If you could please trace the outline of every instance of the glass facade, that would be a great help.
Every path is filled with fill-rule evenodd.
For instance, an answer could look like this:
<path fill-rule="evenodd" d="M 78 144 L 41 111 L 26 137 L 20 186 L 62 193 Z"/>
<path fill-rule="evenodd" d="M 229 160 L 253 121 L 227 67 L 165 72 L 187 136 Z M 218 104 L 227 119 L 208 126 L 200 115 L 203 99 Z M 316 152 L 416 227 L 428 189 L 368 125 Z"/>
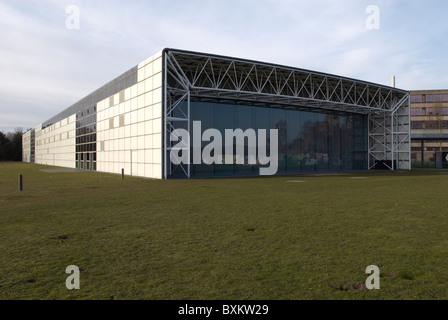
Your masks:
<path fill-rule="evenodd" d="M 446 90 L 438 90 L 438 93 L 426 93 L 422 92 L 418 94 L 411 92 L 411 130 L 412 138 L 411 152 L 412 166 L 415 168 L 435 168 L 440 167 L 439 159 L 440 153 L 448 151 L 448 143 L 446 139 L 448 127 L 448 108 L 445 103 L 448 103 L 448 94 Z M 443 167 L 448 164 L 442 163 Z"/>
<path fill-rule="evenodd" d="M 76 168 L 88 170 L 96 170 L 97 167 L 96 160 L 97 124 L 97 108 L 96 104 L 81 111 L 76 114 Z"/>
<path fill-rule="evenodd" d="M 312 109 L 299 108 L 292 106 L 252 102 L 191 98 L 191 121 L 201 121 L 202 133 L 206 130 L 211 128 L 218 129 L 221 133 L 224 145 L 225 129 L 254 129 L 258 135 L 258 129 L 278 129 L 278 169 L 277 174 L 290 174 L 347 171 L 367 169 L 367 117 L 359 114 L 327 111 Z M 192 176 L 238 176 L 259 175 L 260 164 L 250 166 L 246 160 L 244 164 L 209 164 L 191 165 Z M 173 168 L 173 176 L 181 176 L 180 168 Z M 245 138 L 245 155 L 248 155 L 248 139 Z M 202 151 L 210 142 L 202 141 Z M 225 156 L 225 145 L 221 153 Z M 234 155 L 237 146 L 233 145 Z"/>
<path fill-rule="evenodd" d="M 30 135 L 30 163 L 35 163 L 35 129 L 32 129 Z"/>
<path fill-rule="evenodd" d="M 440 103 L 444 103 L 448 102 L 448 94 L 412 94 L 411 97 L 411 103 L 435 103 L 439 102 Z"/>
<path fill-rule="evenodd" d="M 448 121 L 446 120 L 438 120 L 440 121 L 434 120 L 429 120 L 425 121 L 412 121 L 411 124 L 411 128 L 412 130 L 431 129 L 448 129 Z"/>
<path fill-rule="evenodd" d="M 448 108 L 446 107 L 415 107 L 411 108 L 411 116 L 448 116 Z"/>

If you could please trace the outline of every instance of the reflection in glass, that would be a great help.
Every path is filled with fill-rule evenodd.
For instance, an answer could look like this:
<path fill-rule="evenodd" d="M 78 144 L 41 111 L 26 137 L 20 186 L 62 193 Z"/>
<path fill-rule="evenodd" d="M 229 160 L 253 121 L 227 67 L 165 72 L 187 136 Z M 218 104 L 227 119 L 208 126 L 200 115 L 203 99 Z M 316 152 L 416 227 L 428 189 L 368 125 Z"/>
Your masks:
<path fill-rule="evenodd" d="M 278 174 L 285 174 L 347 171 L 367 169 L 367 118 L 363 115 L 339 112 L 316 110 L 286 106 L 261 103 L 238 102 L 226 100 L 221 100 L 192 98 L 191 105 L 191 120 L 202 122 L 202 133 L 206 130 L 212 128 L 219 130 L 225 143 L 225 129 L 240 129 L 244 131 L 253 128 L 258 135 L 258 129 L 266 129 L 268 136 L 267 144 L 269 149 L 269 129 L 278 129 Z M 211 176 L 258 175 L 260 165 L 248 165 L 248 142 L 247 137 L 244 141 L 245 159 L 245 164 L 236 164 L 233 158 L 233 164 L 192 165 L 192 176 Z M 182 176 L 180 170 L 173 166 L 173 176 Z M 233 152 L 235 155 L 237 146 L 234 140 L 233 145 Z M 202 145 L 202 149 L 210 143 L 206 140 Z M 225 145 L 221 153 L 225 156 Z"/>

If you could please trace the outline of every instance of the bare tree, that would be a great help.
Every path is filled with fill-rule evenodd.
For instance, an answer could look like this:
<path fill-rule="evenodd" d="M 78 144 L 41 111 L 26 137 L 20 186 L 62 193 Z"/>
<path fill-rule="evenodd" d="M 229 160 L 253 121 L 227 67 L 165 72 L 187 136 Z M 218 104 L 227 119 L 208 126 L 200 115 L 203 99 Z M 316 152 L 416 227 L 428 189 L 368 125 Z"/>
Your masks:
<path fill-rule="evenodd" d="M 438 99 L 427 112 L 428 112 L 428 120 L 430 123 L 429 128 L 436 131 L 436 133 L 440 136 L 441 136 L 443 128 L 443 112 L 442 106 L 443 108 L 442 100 Z M 439 151 L 443 151 L 443 141 L 439 139 Z"/>
<path fill-rule="evenodd" d="M 0 131 L 0 161 L 22 161 L 22 142 L 23 128 L 16 128 L 14 132 L 5 134 Z"/>

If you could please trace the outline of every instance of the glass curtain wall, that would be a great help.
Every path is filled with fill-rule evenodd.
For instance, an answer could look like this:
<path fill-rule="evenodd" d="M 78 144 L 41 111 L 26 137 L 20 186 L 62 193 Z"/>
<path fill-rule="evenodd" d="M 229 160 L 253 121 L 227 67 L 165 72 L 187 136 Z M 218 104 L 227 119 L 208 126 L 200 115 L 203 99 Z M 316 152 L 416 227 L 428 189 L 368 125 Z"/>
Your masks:
<path fill-rule="evenodd" d="M 96 134 L 97 130 L 96 126 L 97 120 L 97 114 L 96 105 L 93 105 L 81 111 L 76 114 L 76 168 L 87 170 L 96 170 L 97 166 L 96 157 L 96 142 L 97 138 Z"/>
<path fill-rule="evenodd" d="M 254 129 L 258 137 L 258 129 L 268 129 L 267 153 L 269 151 L 269 129 L 278 129 L 278 174 L 312 173 L 363 170 L 367 170 L 367 117 L 359 114 L 306 109 L 290 106 L 236 101 L 192 98 L 191 103 L 191 121 L 201 121 L 202 131 L 213 128 L 221 131 L 223 147 L 222 154 L 225 155 L 225 138 L 225 129 Z M 259 175 L 260 165 L 249 165 L 247 160 L 248 148 L 248 139 L 244 139 L 245 164 L 233 164 L 192 165 L 191 176 L 242 176 Z M 181 170 L 173 170 L 173 176 L 181 176 Z M 202 141 L 202 150 L 211 142 Z M 237 146 L 233 144 L 233 150 L 235 155 Z"/>

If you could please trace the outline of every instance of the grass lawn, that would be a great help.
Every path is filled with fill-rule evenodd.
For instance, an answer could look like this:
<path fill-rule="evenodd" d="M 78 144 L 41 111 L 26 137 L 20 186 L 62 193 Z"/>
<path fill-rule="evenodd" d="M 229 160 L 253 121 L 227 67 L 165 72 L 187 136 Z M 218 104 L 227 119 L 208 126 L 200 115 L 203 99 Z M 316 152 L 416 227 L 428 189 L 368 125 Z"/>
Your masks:
<path fill-rule="evenodd" d="M 335 175 L 176 180 L 162 181 L 128 177 L 123 182 L 120 176 L 95 172 L 49 173 L 40 171 L 44 166 L 19 163 L 0 163 L 0 299 L 448 299 L 448 174 L 442 170 L 420 170 L 409 172 L 373 172 Z M 369 276 L 364 272 L 368 265 L 377 265 L 381 271 L 381 289 L 368 291 L 358 287 Z M 81 270 L 81 289 L 68 291 L 65 285 L 65 268 L 76 264 Z M 24 191 L 19 193 L 17 181 L 19 172 L 24 175 Z"/>

